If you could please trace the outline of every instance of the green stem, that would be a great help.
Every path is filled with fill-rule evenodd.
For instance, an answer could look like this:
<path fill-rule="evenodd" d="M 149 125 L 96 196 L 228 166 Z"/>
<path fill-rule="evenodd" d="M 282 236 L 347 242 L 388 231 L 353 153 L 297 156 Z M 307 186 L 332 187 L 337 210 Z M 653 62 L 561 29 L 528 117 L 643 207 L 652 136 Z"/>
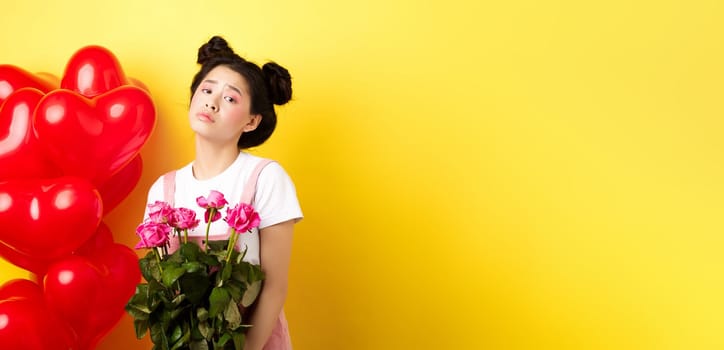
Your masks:
<path fill-rule="evenodd" d="M 226 260 L 227 264 L 229 262 L 238 237 L 236 230 L 232 228 L 232 232 L 231 236 L 229 240 L 229 243 L 227 247 L 227 255 Z"/>
<path fill-rule="evenodd" d="M 204 243 L 205 247 L 205 250 L 208 251 L 208 241 L 210 226 L 213 218 L 216 212 L 216 208 L 209 208 L 209 219 L 207 223 L 205 239 Z"/>
<path fill-rule="evenodd" d="M 184 229 L 184 240 L 183 238 L 184 243 L 188 243 L 188 229 Z"/>
<path fill-rule="evenodd" d="M 153 248 L 153 251 L 156 258 L 156 260 L 158 264 L 159 269 L 161 273 L 162 275 L 163 273 L 163 269 L 161 265 L 161 261 L 159 253 L 157 248 Z"/>

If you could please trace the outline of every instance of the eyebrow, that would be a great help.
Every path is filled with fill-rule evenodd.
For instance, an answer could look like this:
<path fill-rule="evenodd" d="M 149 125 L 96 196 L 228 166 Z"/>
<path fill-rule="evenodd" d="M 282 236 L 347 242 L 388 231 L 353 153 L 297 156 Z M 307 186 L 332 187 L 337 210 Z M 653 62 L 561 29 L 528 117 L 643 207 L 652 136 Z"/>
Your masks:
<path fill-rule="evenodd" d="M 238 93 L 238 94 L 243 95 L 240 89 L 239 89 L 232 85 L 228 84 L 227 85 L 227 86 Z M 218 81 L 209 79 L 204 80 L 204 82 L 206 82 L 214 84 L 218 84 Z"/>

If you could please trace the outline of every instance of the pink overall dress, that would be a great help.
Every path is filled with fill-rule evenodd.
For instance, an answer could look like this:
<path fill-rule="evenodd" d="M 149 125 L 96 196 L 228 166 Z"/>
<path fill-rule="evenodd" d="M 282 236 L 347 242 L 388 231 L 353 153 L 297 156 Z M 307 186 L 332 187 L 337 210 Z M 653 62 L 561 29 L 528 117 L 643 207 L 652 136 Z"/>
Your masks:
<path fill-rule="evenodd" d="M 288 328 L 288 324 L 283 310 L 277 319 L 276 324 L 267 342 L 262 350 L 292 350 L 291 340 Z M 262 169 L 272 161 L 264 158 L 256 167 L 253 171 L 244 187 L 241 198 L 240 203 L 244 203 L 253 204 L 254 197 L 256 190 L 257 179 Z M 174 205 L 175 183 L 175 170 L 164 175 L 164 200 L 172 206 Z M 230 230 L 223 234 L 209 234 L 209 240 L 228 240 L 230 235 Z M 195 242 L 202 246 L 204 237 L 196 236 L 188 236 L 189 241 Z M 178 249 L 178 241 L 173 238 L 170 242 L 169 251 L 174 251 Z"/>

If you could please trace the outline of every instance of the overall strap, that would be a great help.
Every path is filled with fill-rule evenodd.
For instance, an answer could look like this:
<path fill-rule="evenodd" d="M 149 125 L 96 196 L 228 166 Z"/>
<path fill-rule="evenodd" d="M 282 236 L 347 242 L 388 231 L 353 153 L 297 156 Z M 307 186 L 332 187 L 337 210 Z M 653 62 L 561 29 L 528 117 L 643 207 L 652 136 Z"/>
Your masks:
<path fill-rule="evenodd" d="M 273 162 L 273 160 L 267 159 L 262 159 L 257 165 L 252 172 L 244 187 L 240 201 L 242 203 L 252 204 L 255 195 L 258 178 L 265 166 Z M 175 177 L 176 171 L 171 171 L 163 175 L 164 201 L 173 207 L 174 205 L 175 183 Z"/>
<path fill-rule="evenodd" d="M 269 159 L 262 159 L 257 165 L 252 172 L 244 187 L 240 201 L 242 203 L 253 204 L 255 194 L 256 190 L 257 181 L 260 173 L 264 167 L 274 161 Z"/>
<path fill-rule="evenodd" d="M 175 175 L 176 171 L 170 171 L 163 176 L 164 194 L 164 201 L 172 207 L 174 206 L 175 182 Z"/>

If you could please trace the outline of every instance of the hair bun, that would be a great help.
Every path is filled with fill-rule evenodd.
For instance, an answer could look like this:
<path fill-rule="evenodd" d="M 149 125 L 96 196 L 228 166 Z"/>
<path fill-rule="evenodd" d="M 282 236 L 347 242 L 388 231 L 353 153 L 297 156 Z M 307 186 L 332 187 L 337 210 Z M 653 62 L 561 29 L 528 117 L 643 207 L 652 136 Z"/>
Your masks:
<path fill-rule="evenodd" d="M 218 57 L 230 57 L 237 56 L 234 52 L 229 46 L 226 40 L 219 36 L 213 36 L 210 40 L 199 48 L 198 53 L 197 63 L 204 65 L 203 64 L 213 58 Z"/>
<path fill-rule="evenodd" d="M 291 77 L 287 69 L 273 62 L 270 62 L 263 65 L 262 70 L 266 79 L 269 96 L 271 102 L 277 105 L 282 105 L 291 100 L 292 94 Z"/>

